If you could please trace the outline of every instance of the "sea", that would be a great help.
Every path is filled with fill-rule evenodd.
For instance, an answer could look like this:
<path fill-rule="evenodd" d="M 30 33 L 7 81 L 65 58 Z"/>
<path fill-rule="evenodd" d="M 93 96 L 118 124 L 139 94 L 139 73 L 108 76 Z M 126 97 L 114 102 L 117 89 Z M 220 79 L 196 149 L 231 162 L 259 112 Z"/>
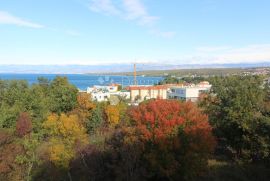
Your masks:
<path fill-rule="evenodd" d="M 57 76 L 60 76 L 67 77 L 70 83 L 74 85 L 79 89 L 82 90 L 86 90 L 88 86 L 89 87 L 96 85 L 108 85 L 114 83 L 122 85 L 122 87 L 124 87 L 135 84 L 134 83 L 134 77 L 132 76 L 109 75 L 103 75 L 81 74 L 12 74 L 14 73 L 10 74 L 1 73 L 0 76 L 0 80 L 27 80 L 30 85 L 38 82 L 38 77 L 42 77 L 46 78 L 51 81 L 52 80 Z M 136 76 L 136 81 L 138 85 L 152 85 L 156 84 L 164 78 L 162 77 L 138 76 Z"/>

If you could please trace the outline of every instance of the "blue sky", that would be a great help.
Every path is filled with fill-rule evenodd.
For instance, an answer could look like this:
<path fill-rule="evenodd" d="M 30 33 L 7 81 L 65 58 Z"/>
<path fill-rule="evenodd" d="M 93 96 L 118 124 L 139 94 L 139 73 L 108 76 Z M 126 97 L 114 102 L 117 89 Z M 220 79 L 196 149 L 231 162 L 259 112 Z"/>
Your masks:
<path fill-rule="evenodd" d="M 146 62 L 154 63 L 183 64 L 189 63 L 200 64 L 252 62 L 270 62 L 270 0 L 264 0 L 0 0 L 0 64 L 96 64 Z"/>

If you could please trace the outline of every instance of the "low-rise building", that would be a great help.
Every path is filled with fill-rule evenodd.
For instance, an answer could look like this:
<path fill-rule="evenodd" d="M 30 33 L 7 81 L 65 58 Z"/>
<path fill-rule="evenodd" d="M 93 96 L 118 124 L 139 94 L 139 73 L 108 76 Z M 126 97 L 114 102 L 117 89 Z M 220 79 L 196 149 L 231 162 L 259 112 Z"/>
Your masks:
<path fill-rule="evenodd" d="M 87 93 L 98 92 L 117 92 L 118 90 L 118 85 L 112 84 L 114 85 L 110 85 L 102 86 L 96 85 L 92 87 L 88 87 L 87 89 Z"/>
<path fill-rule="evenodd" d="M 100 91 L 98 92 L 91 92 L 90 95 L 91 93 L 91 98 L 93 101 L 102 102 L 104 101 L 108 101 L 110 97 L 110 93 L 108 92 L 104 92 Z"/>
<path fill-rule="evenodd" d="M 91 99 L 94 101 L 102 102 L 105 101 L 110 101 L 110 98 L 113 97 L 119 97 L 123 99 L 130 99 L 130 92 L 128 91 L 118 91 L 118 85 L 100 86 L 96 85 L 92 87 L 88 87 L 86 92 L 89 94 L 91 94 Z"/>
<path fill-rule="evenodd" d="M 208 92 L 211 88 L 211 86 L 207 80 L 196 85 L 192 84 L 188 85 L 180 85 L 170 86 L 170 88 L 168 92 L 168 99 L 178 99 L 180 100 L 196 102 L 198 99 L 201 93 Z"/>
<path fill-rule="evenodd" d="M 159 85 L 157 86 L 130 86 L 126 88 L 126 89 L 130 91 L 130 97 L 132 102 L 136 101 L 140 102 L 144 100 L 153 99 L 158 99 L 156 98 L 162 99 L 166 99 L 167 97 L 167 91 L 168 87 L 163 85 Z"/>

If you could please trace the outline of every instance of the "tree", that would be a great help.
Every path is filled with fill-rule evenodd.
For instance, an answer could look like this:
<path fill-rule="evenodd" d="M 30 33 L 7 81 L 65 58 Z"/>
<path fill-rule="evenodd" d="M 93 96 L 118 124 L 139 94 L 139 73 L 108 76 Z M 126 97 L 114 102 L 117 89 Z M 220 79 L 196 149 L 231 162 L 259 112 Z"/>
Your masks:
<path fill-rule="evenodd" d="M 49 138 L 48 148 L 48 152 L 51 163 L 52 162 L 57 166 L 64 167 L 62 168 L 67 168 L 69 162 L 75 154 L 77 148 L 88 144 L 88 135 L 86 134 L 86 130 L 80 123 L 77 115 L 68 115 L 62 114 L 59 116 L 55 114 L 51 114 L 48 118 L 43 124 L 43 125 L 47 132 Z"/>
<path fill-rule="evenodd" d="M 32 124 L 29 114 L 25 112 L 24 112 L 20 114 L 16 124 L 16 132 L 18 136 L 22 137 L 30 133 L 32 129 Z"/>
<path fill-rule="evenodd" d="M 149 171 L 154 179 L 190 179 L 198 175 L 201 171 L 205 169 L 207 165 L 207 160 L 215 146 L 215 140 L 212 134 L 212 129 L 208 122 L 208 116 L 203 114 L 192 102 L 184 103 L 174 100 L 151 100 L 141 104 L 137 107 L 132 108 L 129 114 L 139 134 L 140 139 L 145 143 L 144 149 L 144 157 L 147 161 Z"/>
<path fill-rule="evenodd" d="M 51 82 L 49 90 L 49 96 L 50 102 L 49 100 L 50 108 L 50 109 L 52 112 L 60 114 L 61 112 L 65 112 L 66 113 L 70 111 L 76 107 L 77 101 L 77 95 L 78 91 L 77 88 L 69 83 L 67 78 L 65 77 L 57 77 Z"/>
<path fill-rule="evenodd" d="M 40 145 L 41 139 L 40 139 L 38 134 L 32 134 L 31 137 L 25 138 L 24 137 L 20 145 L 22 145 L 24 149 L 24 153 L 20 154 L 17 155 L 15 161 L 17 163 L 21 165 L 22 165 L 25 169 L 26 167 L 24 176 L 25 180 L 30 181 L 32 177 L 32 173 L 33 169 L 34 168 L 40 165 L 41 161 L 38 155 L 37 150 L 38 146 Z"/>
<path fill-rule="evenodd" d="M 20 113 L 28 110 L 31 109 L 31 98 L 28 85 L 26 81 L 22 81 L 12 80 L 10 81 L 3 81 L 3 82 L 0 88 L 1 88 L 1 92 L 0 111 L 0 126 L 3 128 L 15 128 L 16 126 L 16 120 Z"/>
<path fill-rule="evenodd" d="M 106 105 L 105 112 L 107 116 L 107 120 L 110 126 L 114 126 L 118 124 L 120 119 L 120 115 L 118 106 L 110 105 L 108 105 L 107 107 Z"/>
<path fill-rule="evenodd" d="M 78 103 L 78 107 L 81 109 L 91 111 L 95 106 L 91 101 L 91 95 L 86 93 L 80 93 L 79 95 L 78 93 L 77 99 Z"/>
<path fill-rule="evenodd" d="M 16 162 L 16 157 L 21 154 L 24 154 L 24 149 L 22 145 L 17 143 L 18 142 L 14 136 L 13 132 L 9 130 L 5 129 L 0 129 L 0 180 L 15 180 L 22 181 L 24 180 L 25 170 L 25 166 L 21 165 Z"/>
<path fill-rule="evenodd" d="M 12 81 L 7 80 L 0 82 L 0 94 L 1 92 L 0 99 L 1 99 L 0 104 L 0 127 L 7 128 L 15 128 L 17 120 L 21 112 L 28 112 L 32 119 L 33 127 L 34 131 L 36 131 L 40 125 L 40 122 L 44 120 L 47 116 L 48 110 L 47 102 L 48 98 L 43 91 L 39 85 L 29 86 L 26 81 L 12 80 Z"/>
<path fill-rule="evenodd" d="M 51 139 L 48 147 L 49 159 L 52 162 L 58 167 L 67 169 L 69 165 L 69 163 L 74 156 L 75 154 L 74 150 L 70 147 L 70 145 L 65 144 L 62 140 L 56 139 L 52 138 L 54 139 Z"/>
<path fill-rule="evenodd" d="M 76 108 L 69 113 L 69 114 L 73 114 L 77 115 L 80 121 L 83 125 L 85 127 L 87 127 L 88 122 L 91 120 L 92 112 L 95 107 L 96 107 L 94 103 L 91 100 L 91 95 L 86 93 L 79 93 L 77 97 L 77 101 L 78 103 Z"/>
<path fill-rule="evenodd" d="M 94 109 L 93 108 L 91 118 L 87 123 L 87 132 L 91 134 L 95 133 L 95 131 L 105 123 L 105 116 L 104 109 L 106 106 L 106 104 L 101 102 L 102 103 L 96 103 L 96 105 Z"/>
<path fill-rule="evenodd" d="M 77 141 L 81 142 L 82 143 L 88 143 L 88 137 L 86 133 L 86 130 L 80 123 L 77 115 L 70 115 L 68 116 L 64 114 L 62 114 L 59 116 L 55 114 L 51 114 L 48 118 L 43 124 L 45 129 L 47 129 L 49 135 L 65 139 L 69 142 L 73 144 Z"/>
<path fill-rule="evenodd" d="M 269 133 L 267 128 L 270 123 L 265 110 L 265 96 L 266 96 L 262 78 L 255 76 L 247 76 L 243 77 L 237 76 L 231 76 L 222 78 L 216 77 L 211 80 L 213 86 L 211 92 L 203 98 L 199 104 L 204 108 L 206 113 L 209 114 L 210 122 L 214 129 L 214 132 L 219 141 L 219 148 L 223 151 L 230 151 L 234 158 L 238 160 L 253 161 L 263 160 L 268 157 L 270 150 Z"/>
<path fill-rule="evenodd" d="M 45 91 L 49 88 L 50 82 L 47 78 L 43 77 L 38 77 L 38 85 L 44 89 L 45 89 Z"/>

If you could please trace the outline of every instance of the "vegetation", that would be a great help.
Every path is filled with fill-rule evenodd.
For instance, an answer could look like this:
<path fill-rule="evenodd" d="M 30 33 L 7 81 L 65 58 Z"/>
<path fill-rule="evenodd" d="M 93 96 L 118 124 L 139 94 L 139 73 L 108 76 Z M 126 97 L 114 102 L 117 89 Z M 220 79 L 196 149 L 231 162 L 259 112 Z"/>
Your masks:
<path fill-rule="evenodd" d="M 202 95 L 198 104 L 173 100 L 150 100 L 142 102 L 139 106 L 129 106 L 124 100 L 107 102 L 92 102 L 89 94 L 81 93 L 63 77 L 56 77 L 52 82 L 40 77 L 38 84 L 30 85 L 24 81 L 0 81 L 0 180 L 51 180 L 70 180 L 137 180 L 270 180 L 270 118 L 270 90 L 261 77 L 251 76 L 231 76 L 229 77 L 215 77 L 208 79 L 213 85 L 210 93 Z M 193 82 L 201 80 L 196 80 L 182 79 L 182 81 Z M 174 77 L 167 77 L 169 81 Z"/>
<path fill-rule="evenodd" d="M 264 83 L 262 77 L 254 76 L 231 76 L 226 78 L 216 77 L 209 79 L 213 85 L 211 92 L 206 95 L 202 95 L 199 104 L 209 116 L 210 125 L 212 125 L 214 134 L 218 141 L 215 157 L 218 158 L 212 166 L 213 172 L 209 174 L 206 180 L 216 180 L 215 178 L 222 177 L 226 172 L 231 175 L 225 178 L 228 180 L 269 180 L 269 164 L 270 159 L 269 155 L 270 151 L 270 141 L 269 98 L 269 89 L 268 85 Z"/>
<path fill-rule="evenodd" d="M 135 127 L 138 133 L 140 141 L 142 140 L 144 147 L 144 156 L 147 162 L 147 168 L 150 169 L 155 179 L 183 180 L 184 179 L 189 180 L 199 175 L 206 167 L 207 161 L 215 146 L 215 140 L 211 132 L 212 129 L 208 122 L 207 116 L 201 113 L 195 105 L 190 102 L 186 103 L 182 103 L 178 101 L 157 100 L 155 101 L 150 101 L 130 110 L 131 118 L 134 122 Z"/>
<path fill-rule="evenodd" d="M 191 77 L 177 77 L 169 75 L 165 77 L 164 78 L 163 80 L 159 82 L 160 85 L 167 84 L 177 84 L 190 83 L 197 84 L 201 82 L 202 81 L 208 80 L 206 78 L 201 76 Z"/>
<path fill-rule="evenodd" d="M 256 69 L 248 68 L 199 68 L 197 69 L 184 69 L 164 70 L 153 70 L 137 71 L 137 75 L 139 76 L 143 75 L 148 76 L 163 76 L 172 75 L 178 77 L 186 77 L 194 75 L 199 76 L 224 76 L 228 75 L 237 74 L 237 75 L 248 71 L 252 72 Z M 111 72 L 113 73 L 108 73 L 108 75 L 120 75 L 133 76 L 133 72 L 115 73 Z"/>

